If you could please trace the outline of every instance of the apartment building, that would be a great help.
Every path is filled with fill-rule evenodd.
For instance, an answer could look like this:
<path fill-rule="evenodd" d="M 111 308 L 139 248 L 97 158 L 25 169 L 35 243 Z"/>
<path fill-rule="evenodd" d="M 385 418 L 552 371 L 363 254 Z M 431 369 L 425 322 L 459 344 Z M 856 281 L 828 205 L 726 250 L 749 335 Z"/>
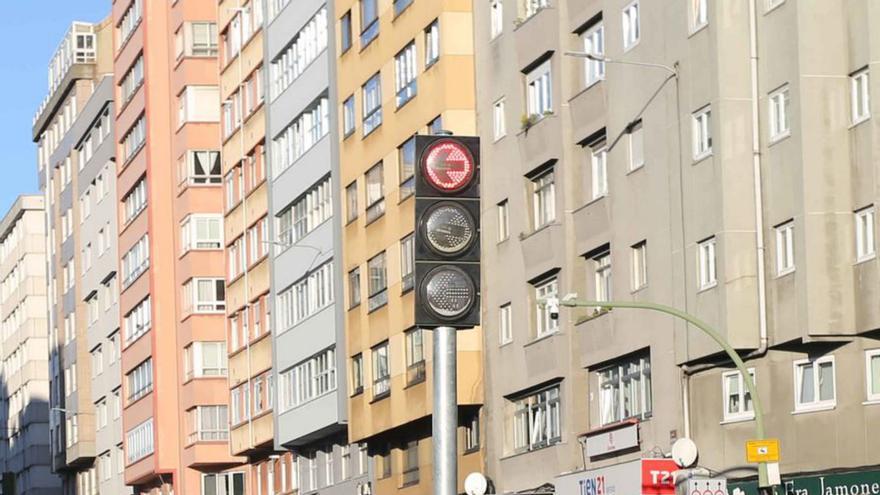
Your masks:
<path fill-rule="evenodd" d="M 432 447 L 431 432 L 432 388 L 430 332 L 414 327 L 413 288 L 414 171 L 415 165 L 414 134 L 448 130 L 460 135 L 472 135 L 476 132 L 471 2 L 448 0 L 430 2 L 406 0 L 339 0 L 332 5 L 335 39 L 337 112 L 339 121 L 338 193 L 342 199 L 342 251 L 337 264 L 343 279 L 344 328 L 350 397 L 348 401 L 349 439 L 352 443 L 366 443 L 374 464 L 374 493 L 432 493 Z M 469 472 L 483 471 L 480 407 L 483 401 L 482 331 L 478 328 L 458 333 L 458 402 L 460 406 L 459 491 L 464 491 L 461 482 Z"/>
<path fill-rule="evenodd" d="M 341 221 L 339 214 L 338 177 L 330 165 L 337 160 L 338 132 L 336 114 L 330 110 L 334 105 L 336 89 L 332 82 L 335 65 L 331 20 L 333 6 L 319 0 L 297 2 L 269 1 L 264 36 L 264 63 L 267 80 L 267 156 L 269 175 L 269 239 L 274 323 L 272 327 L 275 381 L 277 388 L 275 411 L 275 447 L 295 452 L 291 471 L 299 493 L 369 493 L 369 462 L 366 443 L 349 445 L 347 432 L 348 398 L 344 369 L 346 357 L 342 317 L 342 279 L 338 261 Z"/>
<path fill-rule="evenodd" d="M 227 353 L 226 348 L 225 258 L 222 228 L 223 201 L 220 168 L 220 118 L 216 3 L 188 0 L 165 2 L 115 0 L 112 9 L 116 87 L 117 182 L 119 217 L 118 251 L 122 340 L 124 479 L 138 493 L 162 494 L 241 493 L 245 478 L 243 471 L 230 470 L 244 461 L 230 454 L 228 419 Z"/>
<path fill-rule="evenodd" d="M 61 489 L 61 479 L 53 472 L 48 432 L 49 422 L 49 335 L 47 322 L 46 235 L 43 197 L 36 195 L 24 195 L 16 200 L 0 221 L 0 359 L 0 421 L 4 432 L 0 444 L 3 493 L 17 494 L 55 494 Z"/>
<path fill-rule="evenodd" d="M 112 483 L 118 471 L 110 468 L 99 474 L 96 456 L 107 452 L 97 452 L 98 412 L 94 394 L 102 394 L 107 401 L 111 389 L 119 384 L 119 376 L 95 381 L 98 363 L 92 361 L 91 350 L 113 346 L 109 339 L 117 325 L 109 314 L 99 322 L 89 312 L 90 298 L 97 302 L 96 293 L 104 292 L 109 302 L 115 289 L 112 282 L 98 279 L 115 271 L 116 262 L 105 253 L 98 254 L 97 239 L 89 237 L 97 231 L 96 222 L 106 222 L 115 217 L 115 205 L 106 183 L 113 180 L 112 171 L 103 172 L 114 155 L 111 126 L 107 106 L 112 97 L 108 90 L 112 85 L 112 28 L 109 19 L 96 24 L 77 22 L 72 24 L 49 63 L 48 74 L 49 91 L 33 120 L 33 139 L 38 145 L 38 174 L 45 205 L 48 295 L 50 410 L 48 431 L 52 447 L 52 469 L 62 477 L 62 493 L 97 493 L 102 481 Z M 101 446 L 114 456 L 117 444 L 108 444 L 103 434 Z M 106 249 L 110 245 L 109 232 L 105 233 Z M 102 282 L 108 282 L 110 288 L 100 291 Z M 113 427 L 105 422 L 100 429 Z"/>
<path fill-rule="evenodd" d="M 538 303 L 542 298 L 576 293 L 579 299 L 656 302 L 679 308 L 709 323 L 748 359 L 765 412 L 768 436 L 781 438 L 781 478 L 792 487 L 812 491 L 820 485 L 840 489 L 877 479 L 877 452 L 868 445 L 877 428 L 878 314 L 871 302 L 876 290 L 875 224 L 876 180 L 873 168 L 870 61 L 877 48 L 868 28 L 877 14 L 868 1 L 843 4 L 767 0 L 743 2 L 605 0 L 601 1 L 492 1 L 474 3 L 478 126 L 483 144 L 483 292 L 485 337 L 487 469 L 498 493 L 574 493 L 600 475 L 611 484 L 641 477 L 639 459 L 666 455 L 674 439 L 691 436 L 700 448 L 700 463 L 733 478 L 755 479 L 754 466 L 744 466 L 744 441 L 755 436 L 754 406 L 741 377 L 710 338 L 666 315 L 636 310 L 562 309 L 558 322 Z M 729 485 L 756 494 L 754 481 Z M 591 52 L 595 59 L 565 56 L 566 51 Z"/>

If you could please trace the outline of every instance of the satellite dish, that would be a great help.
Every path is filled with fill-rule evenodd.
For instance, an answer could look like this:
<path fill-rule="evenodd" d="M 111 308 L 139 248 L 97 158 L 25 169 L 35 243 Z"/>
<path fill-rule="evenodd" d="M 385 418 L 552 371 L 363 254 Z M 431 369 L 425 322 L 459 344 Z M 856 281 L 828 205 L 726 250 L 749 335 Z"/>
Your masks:
<path fill-rule="evenodd" d="M 467 476 L 464 482 L 465 493 L 468 495 L 485 495 L 487 491 L 488 483 L 485 476 L 478 472 L 473 472 Z"/>
<path fill-rule="evenodd" d="M 695 464 L 698 456 L 698 450 L 696 445 L 690 438 L 680 438 L 672 445 L 672 457 L 677 466 L 681 468 L 689 468 Z"/>

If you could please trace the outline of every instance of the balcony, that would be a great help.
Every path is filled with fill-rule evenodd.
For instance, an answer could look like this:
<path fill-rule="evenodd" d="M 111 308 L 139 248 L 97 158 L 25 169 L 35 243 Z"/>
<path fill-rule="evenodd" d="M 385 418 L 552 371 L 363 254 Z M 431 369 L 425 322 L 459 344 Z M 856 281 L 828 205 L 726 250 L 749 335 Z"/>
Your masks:
<path fill-rule="evenodd" d="M 48 94 L 40 105 L 33 119 L 33 124 L 36 125 L 44 111 L 48 106 L 56 92 L 62 85 L 73 67 L 79 64 L 95 64 L 97 54 L 96 41 L 96 26 L 90 23 L 74 22 L 66 33 L 54 54 L 48 66 Z"/>

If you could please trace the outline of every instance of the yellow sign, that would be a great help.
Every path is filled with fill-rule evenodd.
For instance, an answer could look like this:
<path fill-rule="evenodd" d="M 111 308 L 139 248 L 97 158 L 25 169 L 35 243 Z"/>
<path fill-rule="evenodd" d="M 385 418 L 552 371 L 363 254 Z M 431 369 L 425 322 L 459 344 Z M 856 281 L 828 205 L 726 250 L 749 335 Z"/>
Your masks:
<path fill-rule="evenodd" d="M 747 462 L 751 463 L 774 462 L 778 462 L 780 456 L 779 439 L 767 439 L 765 440 L 751 440 L 746 442 L 746 446 Z"/>

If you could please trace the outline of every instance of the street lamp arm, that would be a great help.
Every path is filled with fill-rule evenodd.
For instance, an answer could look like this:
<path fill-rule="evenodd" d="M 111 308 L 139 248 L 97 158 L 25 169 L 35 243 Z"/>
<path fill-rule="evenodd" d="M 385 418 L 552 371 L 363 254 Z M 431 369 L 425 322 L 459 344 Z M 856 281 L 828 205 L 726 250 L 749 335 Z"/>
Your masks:
<path fill-rule="evenodd" d="M 629 301 L 596 301 L 578 300 L 568 296 L 558 302 L 559 306 L 574 307 L 617 308 L 623 308 L 642 309 L 660 312 L 682 319 L 698 328 L 711 338 L 721 347 L 734 363 L 741 374 L 745 385 L 752 399 L 755 417 L 756 437 L 760 440 L 766 439 L 763 419 L 763 408 L 753 379 L 740 356 L 721 334 L 705 322 L 690 314 L 672 307 L 651 302 Z M 766 463 L 760 463 L 759 468 L 759 487 L 768 486 Z"/>
<path fill-rule="evenodd" d="M 613 59 L 587 52 L 567 51 L 563 55 L 580 58 L 584 58 L 595 61 L 613 64 L 628 65 L 657 68 L 666 71 L 676 78 L 678 75 L 677 64 L 671 67 L 663 64 Z"/>

